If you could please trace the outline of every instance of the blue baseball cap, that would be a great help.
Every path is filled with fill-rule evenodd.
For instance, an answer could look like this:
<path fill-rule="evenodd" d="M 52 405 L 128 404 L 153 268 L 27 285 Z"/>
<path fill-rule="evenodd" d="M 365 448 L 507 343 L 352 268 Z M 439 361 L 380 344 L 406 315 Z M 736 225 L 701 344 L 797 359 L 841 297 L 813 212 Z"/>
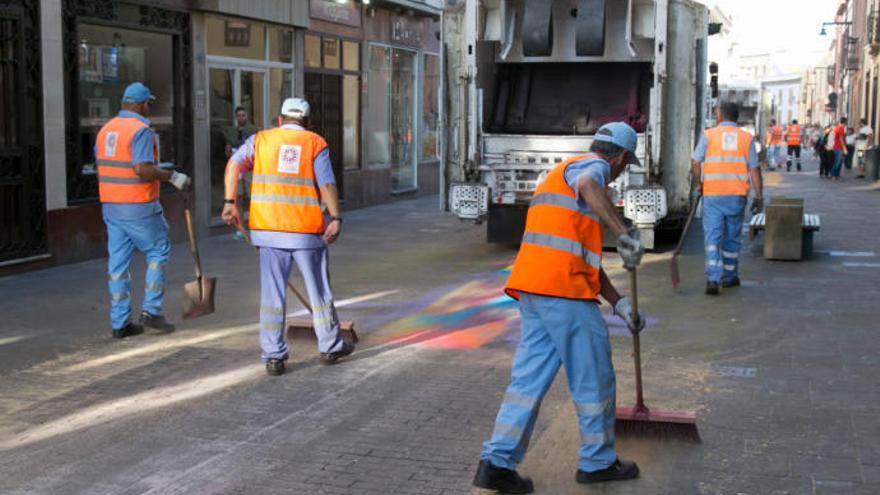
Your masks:
<path fill-rule="evenodd" d="M 594 137 L 595 140 L 608 142 L 616 145 L 630 152 L 631 154 L 632 163 L 638 166 L 642 165 L 635 153 L 638 139 L 637 134 L 633 128 L 624 122 L 611 122 L 601 126 Z"/>
<path fill-rule="evenodd" d="M 145 85 L 139 82 L 135 82 L 127 86 L 123 94 L 122 103 L 129 104 L 135 104 L 147 101 L 154 101 L 156 98 Z"/>

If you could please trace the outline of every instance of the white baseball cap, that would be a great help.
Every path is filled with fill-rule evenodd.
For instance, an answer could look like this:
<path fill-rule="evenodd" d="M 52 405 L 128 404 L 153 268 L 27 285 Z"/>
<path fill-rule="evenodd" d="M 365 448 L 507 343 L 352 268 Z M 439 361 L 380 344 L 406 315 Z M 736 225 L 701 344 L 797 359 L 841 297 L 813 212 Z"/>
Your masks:
<path fill-rule="evenodd" d="M 305 99 L 299 98 L 288 98 L 284 100 L 281 110 L 281 114 L 284 116 L 296 118 L 305 118 L 309 116 L 310 110 L 310 105 Z"/>

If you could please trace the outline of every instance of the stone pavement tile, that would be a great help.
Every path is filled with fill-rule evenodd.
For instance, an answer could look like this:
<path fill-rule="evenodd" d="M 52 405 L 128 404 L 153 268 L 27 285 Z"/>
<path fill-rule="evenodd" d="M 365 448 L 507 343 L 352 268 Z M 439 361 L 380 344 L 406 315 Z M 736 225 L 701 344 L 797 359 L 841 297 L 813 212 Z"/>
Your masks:
<path fill-rule="evenodd" d="M 812 482 L 809 478 L 759 476 L 747 474 L 728 472 L 704 472 L 688 470 L 682 470 L 674 476 L 660 494 L 665 495 L 758 495 L 804 495 L 812 493 Z"/>
<path fill-rule="evenodd" d="M 816 480 L 813 484 L 813 495 L 877 495 L 880 491 L 880 484 L 861 484 L 852 482 L 834 481 L 828 481 Z"/>
<path fill-rule="evenodd" d="M 791 458 L 791 471 L 794 476 L 804 477 L 808 477 L 814 480 L 829 481 L 840 481 L 858 483 L 862 483 L 862 478 L 860 466 L 858 460 L 854 457 L 841 458 L 837 457 L 817 456 L 809 456 L 793 455 Z"/>
<path fill-rule="evenodd" d="M 864 462 L 861 466 L 862 474 L 863 481 L 867 484 L 880 484 L 880 465 L 870 464 L 864 464 Z"/>

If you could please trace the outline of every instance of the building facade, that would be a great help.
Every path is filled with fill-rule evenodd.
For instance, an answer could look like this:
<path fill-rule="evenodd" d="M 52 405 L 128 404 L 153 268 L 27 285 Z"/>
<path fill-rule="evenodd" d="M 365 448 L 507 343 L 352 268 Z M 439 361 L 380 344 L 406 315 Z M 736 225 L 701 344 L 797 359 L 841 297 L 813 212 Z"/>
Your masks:
<path fill-rule="evenodd" d="M 130 82 L 143 81 L 158 98 L 150 118 L 159 137 L 160 161 L 193 176 L 193 190 L 182 193 L 163 185 L 161 199 L 175 242 L 184 239 L 183 208 L 192 207 L 201 234 L 227 232 L 219 218 L 222 202 L 222 176 L 236 129 L 234 118 L 236 108 L 244 108 L 254 128 L 274 127 L 284 97 L 305 96 L 312 104 L 312 127 L 329 142 L 332 159 L 345 210 L 393 200 L 397 194 L 437 194 L 439 161 L 440 49 L 441 0 L 364 1 L 360 0 L 187 0 L 0 0 L 0 31 L 7 42 L 0 51 L 6 84 L 0 92 L 0 152 L 0 274 L 105 256 L 106 237 L 99 204 L 93 145 L 98 129 L 119 111 L 122 92 Z"/>

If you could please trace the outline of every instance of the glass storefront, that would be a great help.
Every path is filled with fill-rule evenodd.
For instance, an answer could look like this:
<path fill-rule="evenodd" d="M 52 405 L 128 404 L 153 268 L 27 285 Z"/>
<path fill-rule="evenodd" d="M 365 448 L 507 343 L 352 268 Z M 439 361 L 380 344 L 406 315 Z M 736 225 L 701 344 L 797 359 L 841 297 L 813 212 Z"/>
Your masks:
<path fill-rule="evenodd" d="M 440 113 L 440 100 L 439 96 L 440 82 L 440 64 L 438 55 L 424 53 L 423 57 L 421 105 L 419 119 L 419 162 L 439 160 L 439 138 L 438 129 Z"/>
<path fill-rule="evenodd" d="M 416 188 L 416 164 L 414 132 L 416 91 L 416 53 L 405 50 L 393 49 L 392 54 L 392 84 L 391 113 L 391 152 L 392 192 L 411 190 Z"/>

